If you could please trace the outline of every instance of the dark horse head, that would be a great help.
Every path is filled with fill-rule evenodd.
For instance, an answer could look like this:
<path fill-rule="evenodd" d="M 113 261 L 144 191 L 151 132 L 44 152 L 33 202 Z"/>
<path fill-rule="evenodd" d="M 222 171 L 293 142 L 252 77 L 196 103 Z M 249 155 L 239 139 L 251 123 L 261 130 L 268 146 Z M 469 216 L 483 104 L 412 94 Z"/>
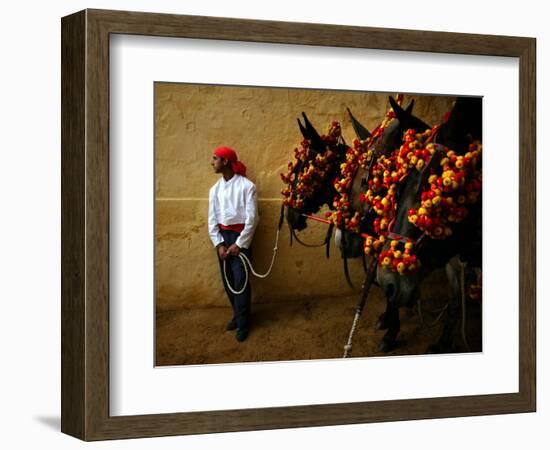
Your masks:
<path fill-rule="evenodd" d="M 336 193 L 332 182 L 334 178 L 338 176 L 340 165 L 344 160 L 348 147 L 343 140 L 339 131 L 339 125 L 333 124 L 332 130 L 336 132 L 321 136 L 309 120 L 305 113 L 302 113 L 304 124 L 298 119 L 298 125 L 303 137 L 301 156 L 297 156 L 295 164 L 291 166 L 291 172 L 288 179 L 287 195 L 299 199 L 287 207 L 287 221 L 291 229 L 300 231 L 307 227 L 305 214 L 313 214 L 317 212 L 325 205 L 332 207 L 332 201 Z M 307 184 L 307 189 L 303 188 Z"/>

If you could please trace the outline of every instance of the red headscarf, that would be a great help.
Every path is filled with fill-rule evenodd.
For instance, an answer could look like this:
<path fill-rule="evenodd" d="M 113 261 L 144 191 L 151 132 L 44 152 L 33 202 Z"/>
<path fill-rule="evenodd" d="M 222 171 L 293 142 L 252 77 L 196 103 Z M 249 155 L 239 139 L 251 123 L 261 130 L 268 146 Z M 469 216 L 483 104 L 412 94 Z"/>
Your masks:
<path fill-rule="evenodd" d="M 231 163 L 231 167 L 234 172 L 239 175 L 246 176 L 246 166 L 240 161 L 239 161 L 236 153 L 232 148 L 222 146 L 216 149 L 213 153 L 219 157 L 225 159 L 230 163 Z"/>

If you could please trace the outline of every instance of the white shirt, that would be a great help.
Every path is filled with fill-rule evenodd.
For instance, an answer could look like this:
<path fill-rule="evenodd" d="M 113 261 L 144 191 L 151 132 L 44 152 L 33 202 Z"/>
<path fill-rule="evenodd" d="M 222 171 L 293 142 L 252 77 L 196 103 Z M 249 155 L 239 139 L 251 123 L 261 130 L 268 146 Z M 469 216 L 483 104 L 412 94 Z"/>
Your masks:
<path fill-rule="evenodd" d="M 209 194 L 208 226 L 210 237 L 214 246 L 216 246 L 224 241 L 219 229 L 218 224 L 229 225 L 244 224 L 244 228 L 240 235 L 236 241 L 236 245 L 242 248 L 248 249 L 252 241 L 254 232 L 259 220 L 257 209 L 256 187 L 249 179 L 235 173 L 232 178 L 227 181 L 222 177 L 211 188 Z"/>

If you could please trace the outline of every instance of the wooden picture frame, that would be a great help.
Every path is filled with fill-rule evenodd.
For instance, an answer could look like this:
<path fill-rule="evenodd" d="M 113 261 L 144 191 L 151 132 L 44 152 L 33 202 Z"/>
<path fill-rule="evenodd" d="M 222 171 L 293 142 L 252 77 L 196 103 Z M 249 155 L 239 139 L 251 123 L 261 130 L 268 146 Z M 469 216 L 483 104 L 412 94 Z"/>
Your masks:
<path fill-rule="evenodd" d="M 535 411 L 536 405 L 536 249 L 536 135 L 535 112 L 536 40 L 529 38 L 342 26 L 97 10 L 85 10 L 63 18 L 62 28 L 62 408 L 61 427 L 63 432 L 84 440 L 114 439 L 314 426 L 526 412 Z M 519 58 L 519 150 L 519 173 L 521 181 L 519 189 L 519 391 L 514 393 L 364 402 L 130 416 L 109 416 L 109 38 L 110 34 L 124 34 L 357 48 L 514 57 Z"/>

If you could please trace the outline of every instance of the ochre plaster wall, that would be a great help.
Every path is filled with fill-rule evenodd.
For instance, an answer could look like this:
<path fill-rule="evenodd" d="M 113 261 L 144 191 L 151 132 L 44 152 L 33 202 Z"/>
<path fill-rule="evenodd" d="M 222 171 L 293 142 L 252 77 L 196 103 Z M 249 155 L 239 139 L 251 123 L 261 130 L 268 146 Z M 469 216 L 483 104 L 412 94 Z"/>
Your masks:
<path fill-rule="evenodd" d="M 263 272 L 270 263 L 280 208 L 282 183 L 278 174 L 284 170 L 301 138 L 296 120 L 304 110 L 321 135 L 331 120 L 340 120 L 345 140 L 350 143 L 355 136 L 346 112 L 347 106 L 370 131 L 376 127 L 389 107 L 386 94 L 275 88 L 258 88 L 157 83 L 155 87 L 155 135 L 156 231 L 155 267 L 157 308 L 161 310 L 203 306 L 226 306 L 227 302 L 220 278 L 217 259 L 207 232 L 208 191 L 218 178 L 210 166 L 212 150 L 221 145 L 233 147 L 248 168 L 248 176 L 257 186 L 260 221 L 252 248 L 256 271 Z M 290 248 L 288 231 L 285 226 L 281 232 L 277 258 L 271 275 L 264 280 L 253 279 L 253 302 L 281 301 L 307 297 L 334 296 L 350 293 L 343 275 L 341 259 L 332 244 L 331 258 L 327 260 L 321 248 L 305 248 L 295 243 Z M 443 114 L 451 108 L 453 97 L 405 95 L 405 105 L 415 98 L 414 114 L 430 124 L 439 123 Z M 324 239 L 326 225 L 311 222 L 308 229 L 302 233 L 306 242 L 317 243 Z M 360 285 L 363 270 L 359 261 L 351 261 L 352 277 Z"/>

